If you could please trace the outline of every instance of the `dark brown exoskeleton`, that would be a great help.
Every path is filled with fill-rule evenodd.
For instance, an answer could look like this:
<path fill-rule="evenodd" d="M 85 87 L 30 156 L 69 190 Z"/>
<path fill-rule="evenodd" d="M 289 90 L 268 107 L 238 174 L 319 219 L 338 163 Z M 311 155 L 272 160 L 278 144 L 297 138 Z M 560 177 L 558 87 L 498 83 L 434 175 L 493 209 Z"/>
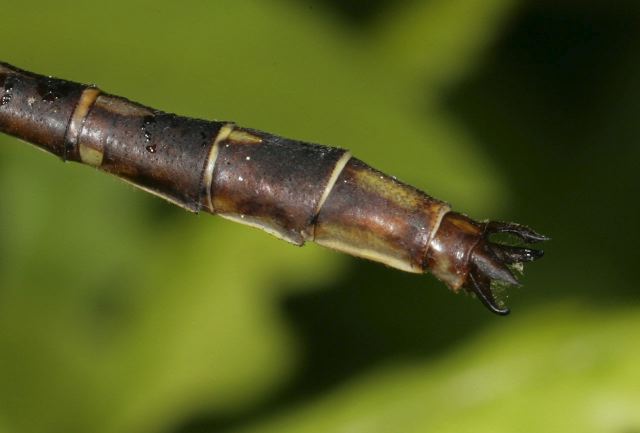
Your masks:
<path fill-rule="evenodd" d="M 297 246 L 309 241 L 413 273 L 431 272 L 456 292 L 462 289 L 475 294 L 493 313 L 506 314 L 510 311 L 496 301 L 491 282 L 499 281 L 512 285 L 519 284 L 508 267 L 540 258 L 543 251 L 505 245 L 490 240 L 491 234 L 507 232 L 530 244 L 548 239 L 524 226 L 512 223 L 478 222 L 451 210 L 447 204 L 368 166 L 343 149 L 300 142 L 237 126 L 233 123 L 198 120 L 161 112 L 113 95 L 103 93 L 95 87 L 30 73 L 0 62 L 0 131 L 26 140 L 63 159 L 84 163 L 113 174 L 141 188 L 194 212 L 202 210 L 262 229 Z"/>

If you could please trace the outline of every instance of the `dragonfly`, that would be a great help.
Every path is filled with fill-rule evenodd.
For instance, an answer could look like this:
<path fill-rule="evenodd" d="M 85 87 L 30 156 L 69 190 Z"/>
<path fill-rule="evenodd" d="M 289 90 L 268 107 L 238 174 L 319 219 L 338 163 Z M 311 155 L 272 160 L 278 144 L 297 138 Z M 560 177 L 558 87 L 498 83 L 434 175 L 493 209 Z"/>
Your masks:
<path fill-rule="evenodd" d="M 412 273 L 432 273 L 455 293 L 464 292 L 474 295 L 492 312 L 504 316 L 510 311 L 498 293 L 498 287 L 520 285 L 513 271 L 543 256 L 543 251 L 526 246 L 550 239 L 524 225 L 508 222 L 478 221 L 451 209 L 450 205 L 369 166 L 344 149 L 294 140 L 227 122 L 196 119 L 160 111 L 102 91 L 97 87 L 34 73 L 0 62 L 0 131 L 33 144 L 65 161 L 74 161 L 97 168 L 192 212 L 206 212 L 261 229 L 298 247 L 310 240 L 326 247 Z M 498 233 L 505 233 L 519 241 L 519 245 L 493 240 Z"/>

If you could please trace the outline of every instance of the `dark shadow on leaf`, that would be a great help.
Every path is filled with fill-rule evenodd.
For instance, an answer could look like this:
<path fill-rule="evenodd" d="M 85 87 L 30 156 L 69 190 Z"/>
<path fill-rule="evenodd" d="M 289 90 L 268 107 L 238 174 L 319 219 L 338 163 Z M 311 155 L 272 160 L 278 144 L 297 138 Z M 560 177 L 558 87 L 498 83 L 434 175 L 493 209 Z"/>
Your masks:
<path fill-rule="evenodd" d="M 353 265 L 340 282 L 329 287 L 283 290 L 295 294 L 282 300 L 281 306 L 283 315 L 297 334 L 302 347 L 302 362 L 293 379 L 261 405 L 236 413 L 214 413 L 197 415 L 174 432 L 185 433 L 230 431 L 321 395 L 388 362 L 412 358 L 425 359 L 436 356 L 482 330 L 488 323 L 507 324 L 507 319 L 490 314 L 474 299 L 469 296 L 452 294 L 444 285 L 430 276 L 408 274 L 361 260 L 353 259 Z"/>

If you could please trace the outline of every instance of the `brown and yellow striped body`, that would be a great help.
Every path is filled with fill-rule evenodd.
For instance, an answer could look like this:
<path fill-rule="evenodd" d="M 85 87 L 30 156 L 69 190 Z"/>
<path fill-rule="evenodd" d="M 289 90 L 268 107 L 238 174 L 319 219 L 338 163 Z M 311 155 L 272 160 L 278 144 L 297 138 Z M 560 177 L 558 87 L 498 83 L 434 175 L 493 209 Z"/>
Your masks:
<path fill-rule="evenodd" d="M 94 87 L 30 73 L 0 62 L 0 130 L 34 144 L 66 160 L 81 162 L 118 176 L 139 187 L 194 212 L 204 210 L 263 230 L 299 246 L 310 241 L 357 256 L 380 262 L 405 271 L 421 273 L 429 269 L 456 291 L 468 282 L 472 253 L 484 235 L 484 226 L 450 210 L 447 204 L 372 168 L 351 156 L 346 150 L 287 139 L 259 131 L 239 127 L 229 122 L 205 121 L 160 112 L 123 98 L 103 93 Z"/>

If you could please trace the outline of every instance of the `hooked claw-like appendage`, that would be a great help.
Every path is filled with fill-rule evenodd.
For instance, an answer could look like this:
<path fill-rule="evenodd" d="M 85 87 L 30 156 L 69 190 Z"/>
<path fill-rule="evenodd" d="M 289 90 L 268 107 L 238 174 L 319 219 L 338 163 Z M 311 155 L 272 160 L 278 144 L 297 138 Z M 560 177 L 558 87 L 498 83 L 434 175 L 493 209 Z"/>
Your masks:
<path fill-rule="evenodd" d="M 427 260 L 428 266 L 437 277 L 444 281 L 456 292 L 462 288 L 473 294 L 491 311 L 500 315 L 507 315 L 510 310 L 497 301 L 492 282 L 515 286 L 521 286 L 510 268 L 526 262 L 531 262 L 543 256 L 543 251 L 524 247 L 512 246 L 492 241 L 490 236 L 500 233 L 505 233 L 513 236 L 526 243 L 536 243 L 550 239 L 523 225 L 491 221 L 482 223 L 473 220 L 461 214 L 451 212 L 446 214 L 436 235 L 431 242 Z"/>
<path fill-rule="evenodd" d="M 490 235 L 498 233 L 507 233 L 516 237 L 527 243 L 534 243 L 549 240 L 549 238 L 536 232 L 530 228 L 519 224 L 490 221 L 484 224 L 485 228 L 483 237 L 472 250 L 470 259 L 471 267 L 467 279 L 463 286 L 467 291 L 474 293 L 483 304 L 491 311 L 497 314 L 504 315 L 508 314 L 511 310 L 498 304 L 491 287 L 491 281 L 499 281 L 511 285 L 517 286 L 521 285 L 507 266 L 536 260 L 543 256 L 543 251 L 522 247 L 515 247 L 490 241 Z"/>

